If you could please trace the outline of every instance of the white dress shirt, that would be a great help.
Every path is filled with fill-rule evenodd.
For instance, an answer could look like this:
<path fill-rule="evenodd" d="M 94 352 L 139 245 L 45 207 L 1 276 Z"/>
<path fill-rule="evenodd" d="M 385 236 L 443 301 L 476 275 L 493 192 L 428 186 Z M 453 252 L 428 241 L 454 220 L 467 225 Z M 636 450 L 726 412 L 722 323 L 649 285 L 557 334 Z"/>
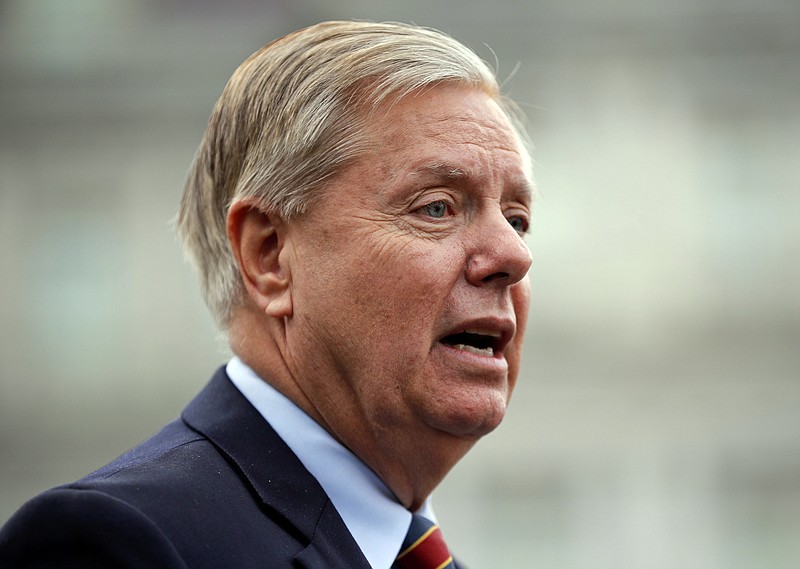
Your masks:
<path fill-rule="evenodd" d="M 266 420 L 317 480 L 332 502 L 353 537 L 373 569 L 390 569 L 401 546 L 411 521 L 411 513 L 398 502 L 393 494 L 377 475 L 349 450 L 337 441 L 322 427 L 291 401 L 264 380 L 238 358 L 234 357 L 227 365 L 226 371 L 232 382 Z M 435 517 L 428 499 L 418 513 L 435 522 Z"/>

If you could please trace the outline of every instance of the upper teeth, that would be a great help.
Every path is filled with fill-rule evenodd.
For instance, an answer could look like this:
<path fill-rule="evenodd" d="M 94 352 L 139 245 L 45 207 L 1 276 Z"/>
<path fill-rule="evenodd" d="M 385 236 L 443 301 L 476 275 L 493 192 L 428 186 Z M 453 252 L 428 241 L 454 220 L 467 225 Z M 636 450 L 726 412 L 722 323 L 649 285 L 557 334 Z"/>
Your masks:
<path fill-rule="evenodd" d="M 502 334 L 498 331 L 494 330 L 476 329 L 468 329 L 463 332 L 473 334 L 489 336 L 496 338 L 500 338 Z"/>

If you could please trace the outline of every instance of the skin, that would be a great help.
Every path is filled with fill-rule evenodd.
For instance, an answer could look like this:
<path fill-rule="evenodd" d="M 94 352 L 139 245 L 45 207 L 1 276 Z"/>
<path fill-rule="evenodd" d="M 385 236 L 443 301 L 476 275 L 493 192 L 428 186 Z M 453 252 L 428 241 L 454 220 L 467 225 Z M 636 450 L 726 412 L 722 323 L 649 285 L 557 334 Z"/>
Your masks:
<path fill-rule="evenodd" d="M 464 86 L 441 85 L 383 106 L 374 115 L 368 132 L 372 149 L 341 172 L 307 213 L 288 222 L 263 212 L 247 201 L 234 202 L 228 215 L 228 235 L 248 293 L 248 301 L 234 313 L 230 330 L 232 350 L 262 376 L 272 383 L 371 467 L 409 510 L 416 510 L 450 469 L 478 439 L 500 424 L 517 378 L 530 294 L 527 272 L 532 261 L 522 235 L 528 226 L 532 196 L 525 152 L 496 102 L 482 91 Z M 499 336 L 492 355 L 472 353 L 440 342 L 443 337 L 468 329 Z"/>

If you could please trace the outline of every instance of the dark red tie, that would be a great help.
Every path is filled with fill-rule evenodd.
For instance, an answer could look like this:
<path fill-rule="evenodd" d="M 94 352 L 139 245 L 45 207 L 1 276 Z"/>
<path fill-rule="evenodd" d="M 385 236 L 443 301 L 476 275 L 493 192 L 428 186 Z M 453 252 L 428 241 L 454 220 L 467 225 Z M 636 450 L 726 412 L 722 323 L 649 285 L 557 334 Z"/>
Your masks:
<path fill-rule="evenodd" d="M 406 537 L 396 560 L 392 567 L 394 569 L 455 569 L 455 565 L 444 540 L 439 526 L 421 516 L 414 515 Z"/>

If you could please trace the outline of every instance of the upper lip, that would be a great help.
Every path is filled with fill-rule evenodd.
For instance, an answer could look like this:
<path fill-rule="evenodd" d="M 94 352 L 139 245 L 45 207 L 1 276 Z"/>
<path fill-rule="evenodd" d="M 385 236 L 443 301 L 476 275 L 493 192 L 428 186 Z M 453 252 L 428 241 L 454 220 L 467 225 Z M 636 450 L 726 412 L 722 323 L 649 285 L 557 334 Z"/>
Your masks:
<path fill-rule="evenodd" d="M 495 354 L 502 353 L 503 349 L 507 346 L 515 334 L 516 328 L 515 320 L 510 318 L 502 317 L 484 317 L 466 320 L 461 322 L 451 328 L 443 334 L 439 336 L 438 341 L 441 342 L 445 338 L 456 334 L 467 333 L 490 337 L 491 346 Z"/>

